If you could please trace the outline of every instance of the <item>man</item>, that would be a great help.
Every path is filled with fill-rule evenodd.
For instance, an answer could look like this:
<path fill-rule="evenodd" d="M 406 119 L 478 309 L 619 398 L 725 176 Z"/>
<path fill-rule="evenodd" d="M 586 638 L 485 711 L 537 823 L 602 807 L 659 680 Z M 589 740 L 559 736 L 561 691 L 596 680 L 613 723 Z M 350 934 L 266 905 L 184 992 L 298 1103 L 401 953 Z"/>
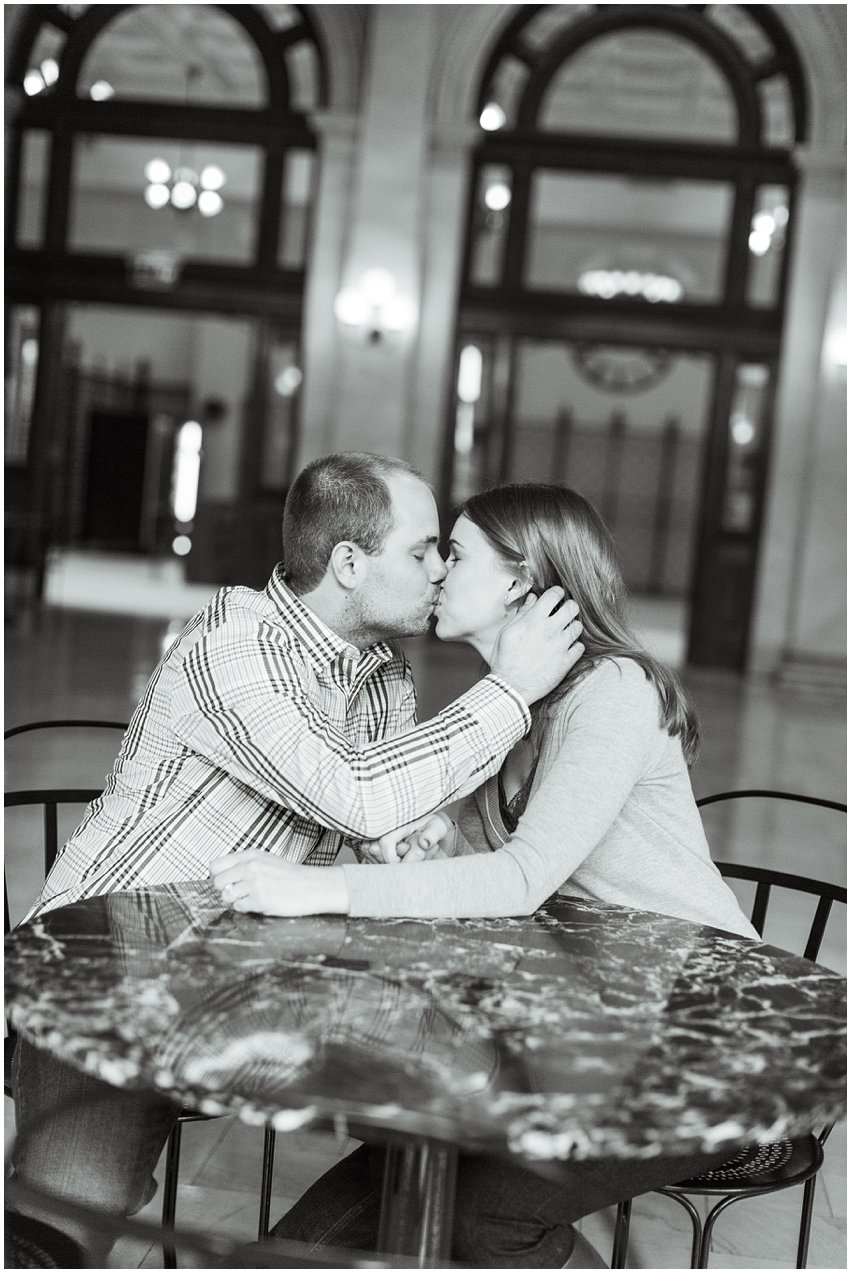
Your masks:
<path fill-rule="evenodd" d="M 576 605 L 555 588 L 527 606 L 504 634 L 491 662 L 492 672 L 432 720 L 415 729 L 415 694 L 409 666 L 393 639 L 425 632 L 446 571 L 438 550 L 438 516 L 432 493 L 420 475 L 399 460 L 348 452 L 316 461 L 298 476 L 287 499 L 283 523 L 284 559 L 262 593 L 241 587 L 221 589 L 187 626 L 156 668 L 131 721 L 107 785 L 59 856 L 32 914 L 96 894 L 208 876 L 211 861 L 249 848 L 315 866 L 331 865 L 345 836 L 371 840 L 462 795 L 485 780 L 530 725 L 529 706 L 558 683 L 581 655 Z M 15 1098 L 19 1119 L 28 1120 L 61 1101 L 76 1101 L 74 1108 L 38 1127 L 15 1152 L 15 1173 L 25 1185 L 129 1215 L 153 1194 L 152 1172 L 175 1118 L 175 1107 L 154 1095 L 114 1090 L 22 1042 L 14 1060 Z M 81 1226 L 78 1232 L 93 1254 L 105 1255 L 106 1244 L 92 1250 L 92 1235 Z"/>

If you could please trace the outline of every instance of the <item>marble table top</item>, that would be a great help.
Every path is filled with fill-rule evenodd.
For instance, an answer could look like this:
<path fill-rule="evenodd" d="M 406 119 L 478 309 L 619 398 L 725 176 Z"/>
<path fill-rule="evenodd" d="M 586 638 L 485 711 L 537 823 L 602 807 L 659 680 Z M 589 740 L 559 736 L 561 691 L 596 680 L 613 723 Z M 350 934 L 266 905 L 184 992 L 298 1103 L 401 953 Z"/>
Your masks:
<path fill-rule="evenodd" d="M 154 1088 L 206 1113 L 236 1112 L 248 1122 L 268 1122 L 282 1130 L 333 1120 L 343 1129 L 378 1127 L 497 1151 L 507 1147 L 530 1161 L 704 1152 L 806 1131 L 842 1114 L 845 1096 L 845 981 L 828 970 L 771 947 L 680 920 L 564 896 L 553 898 L 531 918 L 488 920 L 356 920 L 334 917 L 279 919 L 231 913 L 205 881 L 106 895 L 54 910 L 16 930 L 7 942 L 7 1002 L 13 1024 L 33 1042 L 118 1086 Z"/>

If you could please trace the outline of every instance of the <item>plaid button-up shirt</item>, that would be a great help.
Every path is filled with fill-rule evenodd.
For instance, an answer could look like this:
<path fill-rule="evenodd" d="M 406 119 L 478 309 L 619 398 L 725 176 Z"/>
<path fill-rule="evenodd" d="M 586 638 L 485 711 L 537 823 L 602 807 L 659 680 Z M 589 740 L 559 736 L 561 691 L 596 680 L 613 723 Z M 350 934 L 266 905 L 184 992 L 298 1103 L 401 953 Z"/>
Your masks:
<path fill-rule="evenodd" d="M 32 914 L 91 895 L 208 876 L 209 862 L 225 853 L 257 848 L 293 861 L 327 866 L 335 859 L 344 836 L 369 840 L 470 791 L 497 769 L 502 757 L 527 729 L 530 717 L 524 701 L 497 677 L 487 676 L 432 720 L 416 728 L 416 693 L 407 660 L 395 644 L 379 643 L 361 652 L 334 633 L 285 586 L 279 566 L 262 593 L 243 587 L 223 587 L 190 622 L 159 663 L 132 718 L 107 784 L 57 858 Z"/>

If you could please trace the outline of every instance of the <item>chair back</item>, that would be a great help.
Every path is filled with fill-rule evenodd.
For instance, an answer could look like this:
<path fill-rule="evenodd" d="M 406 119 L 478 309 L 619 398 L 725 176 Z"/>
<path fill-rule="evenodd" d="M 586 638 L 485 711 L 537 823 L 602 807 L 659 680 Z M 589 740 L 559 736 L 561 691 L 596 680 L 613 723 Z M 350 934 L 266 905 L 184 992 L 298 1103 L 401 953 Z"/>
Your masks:
<path fill-rule="evenodd" d="M 84 763 L 91 757 L 85 748 L 73 742 L 67 756 L 67 764 L 63 764 L 61 753 L 55 755 L 55 748 L 43 749 L 28 759 L 26 753 L 16 760 L 16 771 L 34 769 L 32 776 L 27 771 L 26 786 L 4 794 L 5 809 L 41 809 L 41 854 L 37 871 L 32 861 L 32 844 L 18 844 L 16 853 L 7 839 L 6 867 L 16 859 L 15 865 L 29 871 L 27 883 L 30 889 L 45 877 L 55 861 L 60 845 L 60 813 L 77 805 L 83 808 L 102 793 L 104 782 L 102 778 L 96 786 L 75 782 L 76 772 L 90 773 L 94 765 Z M 12 727 L 4 731 L 4 741 L 37 731 L 72 730 L 108 730 L 125 732 L 127 722 L 68 718 L 30 722 Z M 72 771 L 64 782 L 44 782 L 44 786 L 32 787 L 31 782 L 44 781 L 45 771 L 57 766 L 47 763 L 51 760 Z M 6 871 L 4 867 L 4 918 L 5 932 L 10 928 L 9 892 Z M 27 838 L 31 832 L 27 823 Z"/>
<path fill-rule="evenodd" d="M 807 894 L 818 899 L 802 953 L 804 958 L 814 961 L 818 958 L 833 905 L 837 902 L 847 906 L 847 889 L 842 886 L 810 877 L 756 865 L 743 864 L 715 859 L 715 863 L 724 878 L 744 880 L 755 884 L 755 889 L 750 919 L 759 934 L 763 936 L 773 889 Z M 759 798 L 765 798 L 814 806 L 846 813 L 848 808 L 844 803 L 824 798 L 773 789 L 740 789 L 722 792 L 700 798 L 696 802 L 699 808 L 725 801 Z"/>
<path fill-rule="evenodd" d="M 4 807 L 8 809 L 27 807 L 42 808 L 42 863 L 41 878 L 44 879 L 55 861 L 58 851 L 59 809 L 65 806 L 85 806 L 102 794 L 102 787 L 88 788 L 64 788 L 21 790 L 4 793 Z M 8 882 L 4 864 L 4 931 L 8 932 L 11 926 L 8 893 Z M 5 863 L 9 861 L 8 844 Z"/>

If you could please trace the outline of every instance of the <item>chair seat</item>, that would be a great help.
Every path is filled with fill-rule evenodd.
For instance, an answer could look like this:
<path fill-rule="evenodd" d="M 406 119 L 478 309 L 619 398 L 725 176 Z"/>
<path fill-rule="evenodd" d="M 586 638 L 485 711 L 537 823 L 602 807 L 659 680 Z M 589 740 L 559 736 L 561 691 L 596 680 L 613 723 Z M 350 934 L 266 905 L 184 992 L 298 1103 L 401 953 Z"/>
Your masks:
<path fill-rule="evenodd" d="M 53 1226 L 36 1219 L 8 1210 L 4 1212 L 4 1265 L 5 1269 L 57 1268 L 68 1269 L 89 1267 L 81 1247 L 68 1236 Z"/>
<path fill-rule="evenodd" d="M 823 1160 L 823 1147 L 815 1135 L 808 1135 L 803 1137 L 765 1144 L 754 1144 L 745 1146 L 726 1162 L 702 1174 L 663 1188 L 659 1192 L 710 1194 L 724 1194 L 781 1189 L 801 1183 L 817 1172 Z"/>

